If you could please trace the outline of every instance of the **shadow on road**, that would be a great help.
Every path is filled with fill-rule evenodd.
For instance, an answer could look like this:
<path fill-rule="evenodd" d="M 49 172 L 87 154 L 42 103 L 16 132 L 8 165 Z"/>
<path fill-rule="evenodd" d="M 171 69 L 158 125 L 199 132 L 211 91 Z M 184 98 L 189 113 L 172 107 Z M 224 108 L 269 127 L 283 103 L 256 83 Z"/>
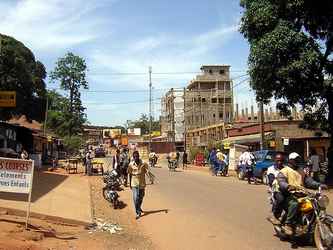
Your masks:
<path fill-rule="evenodd" d="M 68 177 L 69 176 L 60 174 L 48 172 L 35 172 L 34 175 L 32 190 L 32 196 L 31 201 L 34 202 L 36 201 L 51 191 L 59 185 L 68 178 Z M 28 197 L 28 194 L 10 193 L 0 192 L 0 199 L 9 200 L 23 201 L 27 201 Z"/>
<path fill-rule="evenodd" d="M 169 211 L 169 209 L 161 209 L 159 210 L 154 210 L 148 211 L 144 211 L 141 217 L 142 217 L 152 214 L 159 213 L 163 213 L 163 211 L 166 215 Z"/>
<path fill-rule="evenodd" d="M 127 204 L 122 201 L 119 201 L 118 204 L 117 209 L 123 209 L 128 206 L 127 205 Z"/>

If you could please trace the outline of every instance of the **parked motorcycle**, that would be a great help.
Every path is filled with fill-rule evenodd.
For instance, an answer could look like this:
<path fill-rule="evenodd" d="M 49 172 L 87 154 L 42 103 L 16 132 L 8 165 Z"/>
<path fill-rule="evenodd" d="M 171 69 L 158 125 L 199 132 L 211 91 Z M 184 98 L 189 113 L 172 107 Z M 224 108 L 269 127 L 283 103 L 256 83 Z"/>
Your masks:
<path fill-rule="evenodd" d="M 114 209 L 118 208 L 119 202 L 118 197 L 119 199 L 119 196 L 117 192 L 118 191 L 122 190 L 118 174 L 116 170 L 112 170 L 112 171 L 106 173 L 103 177 L 103 181 L 105 184 L 105 188 L 104 186 L 102 192 L 104 199 L 105 199 L 111 203 L 113 205 Z"/>
<path fill-rule="evenodd" d="M 326 250 L 333 249 L 333 216 L 326 214 L 326 209 L 329 203 L 329 199 L 326 195 L 322 194 L 322 190 L 320 186 L 316 193 L 312 193 L 305 190 L 298 190 L 294 192 L 295 197 L 298 197 L 299 209 L 299 222 L 296 228 L 295 232 L 293 236 L 287 236 L 284 231 L 282 227 L 286 218 L 286 213 L 282 214 L 281 225 L 274 225 L 274 229 L 276 233 L 279 238 L 284 240 L 301 241 L 307 241 L 311 243 L 314 241 L 317 249 L 322 250 Z"/>

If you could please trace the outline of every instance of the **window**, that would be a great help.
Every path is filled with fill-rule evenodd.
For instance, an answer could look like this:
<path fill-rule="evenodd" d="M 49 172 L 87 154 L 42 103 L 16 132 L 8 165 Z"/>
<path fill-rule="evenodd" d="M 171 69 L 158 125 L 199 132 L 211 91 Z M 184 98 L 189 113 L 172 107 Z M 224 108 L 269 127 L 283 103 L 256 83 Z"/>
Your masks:
<path fill-rule="evenodd" d="M 223 98 L 218 98 L 218 102 L 221 103 L 223 103 Z"/>
<path fill-rule="evenodd" d="M 201 102 L 206 102 L 206 99 L 204 98 L 200 99 L 203 101 Z"/>
<path fill-rule="evenodd" d="M 230 82 L 226 82 L 225 84 L 225 88 L 226 90 L 230 90 Z"/>
<path fill-rule="evenodd" d="M 220 70 L 219 72 L 220 74 L 224 74 L 225 73 L 224 70 Z"/>
<path fill-rule="evenodd" d="M 213 103 L 217 103 L 217 98 L 212 98 L 211 101 Z"/>
<path fill-rule="evenodd" d="M 215 114 L 213 114 L 213 118 L 215 118 Z"/>
<path fill-rule="evenodd" d="M 209 74 L 212 74 L 213 73 L 211 69 L 209 70 Z"/>
<path fill-rule="evenodd" d="M 219 114 L 219 118 L 223 118 L 223 113 L 221 111 Z"/>

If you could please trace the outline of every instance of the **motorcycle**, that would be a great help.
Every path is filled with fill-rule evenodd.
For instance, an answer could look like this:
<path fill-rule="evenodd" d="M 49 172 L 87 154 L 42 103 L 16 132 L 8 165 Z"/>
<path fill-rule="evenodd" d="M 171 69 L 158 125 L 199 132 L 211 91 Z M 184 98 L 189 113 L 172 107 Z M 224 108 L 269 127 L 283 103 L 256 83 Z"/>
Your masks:
<path fill-rule="evenodd" d="M 158 158 L 156 157 L 158 156 L 153 156 L 155 157 L 150 157 L 149 159 L 149 163 L 150 167 L 155 167 L 157 163 Z"/>
<path fill-rule="evenodd" d="M 176 160 L 169 160 L 169 161 L 168 165 L 169 171 L 174 171 L 175 172 L 177 167 L 178 161 Z"/>
<path fill-rule="evenodd" d="M 293 235 L 291 236 L 286 235 L 284 231 L 282 226 L 286 218 L 287 213 L 282 214 L 281 225 L 274 225 L 274 229 L 278 237 L 283 240 L 302 241 L 307 241 L 313 244 L 313 239 L 316 246 L 318 250 L 326 250 L 333 249 L 333 216 L 326 214 L 326 209 L 329 203 L 329 199 L 326 195 L 322 194 L 322 190 L 320 186 L 316 193 L 312 193 L 305 190 L 304 189 L 295 191 L 294 194 L 298 201 L 299 205 L 299 221 L 297 225 L 296 229 Z"/>
<path fill-rule="evenodd" d="M 114 209 L 117 209 L 119 204 L 119 199 L 118 201 L 119 196 L 117 192 L 118 191 L 122 190 L 120 182 L 117 171 L 116 170 L 112 170 L 112 171 L 106 173 L 103 177 L 103 182 L 105 183 L 105 187 L 103 187 L 102 192 L 104 199 L 111 203 L 113 205 Z"/>

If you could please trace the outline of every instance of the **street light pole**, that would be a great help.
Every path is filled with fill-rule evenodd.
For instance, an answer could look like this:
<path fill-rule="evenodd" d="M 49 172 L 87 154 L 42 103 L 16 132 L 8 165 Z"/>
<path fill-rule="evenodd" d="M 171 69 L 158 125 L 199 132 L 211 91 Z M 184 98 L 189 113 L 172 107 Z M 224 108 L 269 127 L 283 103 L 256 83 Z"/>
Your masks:
<path fill-rule="evenodd" d="M 152 137 L 151 139 L 152 127 L 152 81 L 151 76 L 152 72 L 152 68 L 153 67 L 149 66 L 149 144 L 148 153 L 152 152 L 151 151 L 151 145 Z"/>

